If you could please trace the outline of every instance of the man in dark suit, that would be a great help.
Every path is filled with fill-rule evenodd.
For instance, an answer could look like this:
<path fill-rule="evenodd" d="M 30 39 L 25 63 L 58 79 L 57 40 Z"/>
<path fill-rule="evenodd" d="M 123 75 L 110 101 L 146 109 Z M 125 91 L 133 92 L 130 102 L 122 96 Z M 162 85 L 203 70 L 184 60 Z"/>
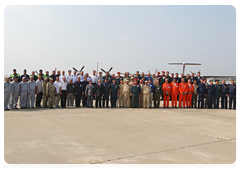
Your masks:
<path fill-rule="evenodd" d="M 201 82 L 202 76 L 201 78 L 200 73 L 201 72 L 198 72 L 196 77 L 195 78 L 197 82 L 198 86 Z"/>
<path fill-rule="evenodd" d="M 84 77 L 84 81 L 80 84 L 82 84 L 82 93 L 83 91 L 82 96 L 82 105 L 83 107 L 87 107 L 87 97 L 85 95 L 85 91 L 86 87 L 88 84 L 87 77 Z"/>
<path fill-rule="evenodd" d="M 102 108 L 101 105 L 101 99 L 103 95 L 104 97 L 104 88 L 102 84 L 101 85 L 101 81 L 102 80 L 98 79 L 98 83 L 95 85 L 94 92 L 96 98 L 96 102 L 95 103 L 97 109 L 99 105 L 100 108 Z"/>

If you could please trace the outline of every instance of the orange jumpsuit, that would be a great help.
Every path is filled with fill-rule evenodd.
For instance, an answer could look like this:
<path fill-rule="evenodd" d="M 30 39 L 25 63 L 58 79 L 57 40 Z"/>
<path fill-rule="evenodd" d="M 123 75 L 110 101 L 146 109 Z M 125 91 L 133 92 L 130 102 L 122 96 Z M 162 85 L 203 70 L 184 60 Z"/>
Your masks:
<path fill-rule="evenodd" d="M 182 83 L 182 81 L 179 85 L 179 89 L 180 93 L 179 98 L 179 107 L 181 107 L 182 100 L 183 102 L 183 107 L 185 107 L 187 93 L 184 95 L 182 94 L 183 92 L 188 92 L 188 84 L 186 83 Z"/>
<path fill-rule="evenodd" d="M 188 84 L 188 88 L 187 99 L 187 107 L 191 107 L 192 105 L 192 96 L 194 89 L 193 84 L 189 83 L 191 84 Z M 190 94 L 189 95 L 189 93 L 190 93 Z"/>
<path fill-rule="evenodd" d="M 164 102 L 163 106 L 165 107 L 169 107 L 169 98 L 171 91 L 171 84 L 167 83 L 165 83 L 162 85 L 162 89 L 164 94 Z M 168 97 L 166 94 L 168 91 Z"/>
<path fill-rule="evenodd" d="M 171 85 L 172 99 L 171 97 L 172 101 L 172 105 L 173 107 L 177 106 L 177 98 L 179 91 L 179 87 L 177 82 L 173 83 L 175 82 L 172 82 Z"/>

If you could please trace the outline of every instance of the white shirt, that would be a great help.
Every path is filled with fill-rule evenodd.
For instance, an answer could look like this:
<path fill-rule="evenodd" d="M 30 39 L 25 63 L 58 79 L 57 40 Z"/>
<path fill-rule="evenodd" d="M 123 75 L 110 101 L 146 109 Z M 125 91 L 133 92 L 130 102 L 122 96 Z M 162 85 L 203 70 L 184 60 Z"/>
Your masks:
<path fill-rule="evenodd" d="M 77 75 L 73 75 L 72 77 L 73 83 L 72 81 L 73 85 L 77 80 L 78 76 Z"/>
<path fill-rule="evenodd" d="M 63 77 L 67 78 L 66 77 L 66 75 L 61 75 L 63 76 L 59 76 L 59 81 L 62 82 L 63 82 Z"/>
<path fill-rule="evenodd" d="M 88 81 L 92 80 L 91 77 L 87 77 L 87 81 Z"/>
<path fill-rule="evenodd" d="M 72 75 L 68 75 L 66 76 L 66 80 L 68 83 L 71 79 L 72 81 Z"/>
<path fill-rule="evenodd" d="M 92 83 L 97 83 L 97 76 L 96 75 L 91 77 L 92 79 Z"/>
<path fill-rule="evenodd" d="M 61 89 L 62 90 L 67 90 L 67 86 L 68 82 L 67 81 L 65 82 L 61 82 L 59 85 L 59 86 Z"/>
<path fill-rule="evenodd" d="M 60 92 L 59 86 L 61 82 L 59 81 L 55 81 L 54 84 L 55 89 L 56 87 L 57 94 L 61 93 Z"/>
<path fill-rule="evenodd" d="M 82 75 L 83 76 L 80 75 L 77 76 L 80 77 L 80 82 L 83 82 L 84 81 L 84 77 L 86 76 Z"/>

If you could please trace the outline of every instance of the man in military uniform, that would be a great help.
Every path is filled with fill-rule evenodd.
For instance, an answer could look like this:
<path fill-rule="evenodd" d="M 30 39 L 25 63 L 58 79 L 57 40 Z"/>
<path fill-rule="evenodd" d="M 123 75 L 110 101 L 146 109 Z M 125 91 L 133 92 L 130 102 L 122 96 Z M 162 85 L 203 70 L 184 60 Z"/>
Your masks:
<path fill-rule="evenodd" d="M 126 71 L 124 74 L 123 81 L 124 86 L 126 83 L 127 80 L 129 83 L 130 79 L 129 76 L 128 78 Z"/>
<path fill-rule="evenodd" d="M 111 103 L 111 108 L 116 108 L 116 104 L 117 96 L 119 96 L 119 87 L 116 83 L 116 81 L 117 80 L 113 79 L 113 83 L 111 84 L 110 89 Z"/>
<path fill-rule="evenodd" d="M 216 82 L 215 86 L 215 90 L 214 103 L 214 108 L 219 108 L 219 101 L 221 89 L 221 86 L 219 84 L 219 80 L 215 80 L 215 84 Z"/>
<path fill-rule="evenodd" d="M 46 86 L 46 95 L 48 98 L 48 106 L 49 108 L 53 108 L 53 106 L 55 102 L 55 94 L 56 90 L 54 85 L 53 82 L 53 78 L 51 78 L 53 77 L 49 78 L 49 81 Z"/>
<path fill-rule="evenodd" d="M 103 108 L 105 108 L 105 102 L 106 104 L 106 108 L 109 108 L 108 103 L 109 105 L 109 98 L 110 88 L 110 84 L 108 83 L 108 79 L 105 79 L 105 83 L 103 85 L 104 89 L 103 104 Z"/>
<path fill-rule="evenodd" d="M 141 89 L 139 84 L 138 83 L 138 79 L 134 79 L 134 84 L 132 84 L 131 93 L 132 99 L 133 97 L 132 104 L 132 108 L 138 108 L 139 101 L 139 97 L 141 94 Z"/>
<path fill-rule="evenodd" d="M 208 81 L 211 83 L 207 86 L 207 92 L 208 96 L 207 94 L 208 100 L 208 108 L 210 109 L 214 108 L 212 107 L 214 102 L 215 88 L 213 84 L 213 81 L 212 80 Z"/>
<path fill-rule="evenodd" d="M 154 87 L 154 92 L 153 90 L 154 98 L 154 106 L 155 108 L 159 108 L 160 102 L 160 97 L 162 94 L 162 87 L 159 83 L 159 79 L 158 81 L 157 79 L 156 84 Z"/>
<path fill-rule="evenodd" d="M 81 82 L 81 77 L 79 77 L 80 79 L 81 84 L 82 84 L 83 91 L 82 95 L 83 93 L 82 100 L 82 105 L 83 107 L 87 107 L 87 98 L 85 94 L 85 90 L 87 85 L 88 85 L 87 77 L 83 77 L 85 78 L 83 80 L 85 81 Z"/>
<path fill-rule="evenodd" d="M 20 75 L 16 73 L 16 69 L 13 69 L 13 74 L 10 76 L 12 80 L 14 76 L 15 77 L 18 77 L 18 82 L 20 82 L 21 81 L 20 76 Z"/>
<path fill-rule="evenodd" d="M 5 79 L 4 86 L 4 108 L 5 112 L 6 110 L 10 110 L 8 108 L 8 106 L 10 100 L 10 96 L 12 92 L 12 88 L 10 83 L 9 80 L 10 82 L 10 77 L 8 77 Z"/>
<path fill-rule="evenodd" d="M 55 70 L 53 70 L 52 73 L 53 74 L 49 77 L 53 78 L 53 84 L 56 80 Z"/>
<path fill-rule="evenodd" d="M 124 103 L 124 99 L 123 101 L 124 97 L 123 90 L 124 85 L 123 84 L 123 80 L 121 80 L 119 86 L 119 98 L 118 102 L 119 100 L 118 104 L 120 108 L 123 107 Z"/>
<path fill-rule="evenodd" d="M 18 81 L 18 77 L 16 75 L 14 78 L 13 76 L 13 81 L 11 83 L 12 90 L 10 104 L 10 108 L 13 109 L 18 109 L 17 107 L 19 96 L 20 89 Z"/>
<path fill-rule="evenodd" d="M 202 77 L 200 76 L 200 72 L 198 72 L 196 77 L 195 78 L 197 81 L 198 86 L 201 82 Z"/>
<path fill-rule="evenodd" d="M 30 81 L 27 82 L 28 86 L 28 92 L 27 103 L 27 107 L 30 108 L 30 101 L 31 103 L 31 108 L 34 108 L 35 98 L 36 83 L 35 82 L 33 79 L 33 76 L 30 76 Z"/>
<path fill-rule="evenodd" d="M 103 80 L 108 79 L 108 83 L 111 84 L 112 82 L 111 81 L 111 77 L 108 71 L 106 71 L 106 75 L 102 78 L 105 79 Z"/>
<path fill-rule="evenodd" d="M 128 82 L 128 80 L 126 80 L 126 84 L 123 86 L 123 90 L 124 102 L 124 107 L 126 108 L 130 107 L 130 101 L 131 87 Z"/>
<path fill-rule="evenodd" d="M 228 87 L 225 83 L 225 80 L 222 80 L 221 91 L 221 95 L 220 93 L 221 97 L 221 108 L 224 109 L 224 108 L 227 109 L 227 101 L 228 91 Z"/>
<path fill-rule="evenodd" d="M 174 78 L 174 73 L 171 73 L 171 82 L 168 83 L 172 83 Z"/>
<path fill-rule="evenodd" d="M 144 82 L 143 84 L 144 80 L 142 79 L 140 79 L 140 84 L 139 84 L 141 88 L 141 95 L 139 97 L 139 108 L 143 108 L 143 92 Z"/>
<path fill-rule="evenodd" d="M 117 72 L 116 80 L 116 84 L 119 85 L 121 80 L 123 80 L 123 78 L 124 77 L 120 76 L 120 72 Z"/>
<path fill-rule="evenodd" d="M 208 106 L 208 92 L 207 95 L 205 97 L 205 102 L 204 107 L 207 108 Z M 205 81 L 203 81 L 207 89 L 208 86 L 207 79 L 205 78 L 202 79 Z"/>
<path fill-rule="evenodd" d="M 47 99 L 46 90 L 46 86 L 48 82 L 48 78 L 46 77 L 44 77 L 44 81 L 42 82 L 42 86 L 43 100 L 43 108 L 47 108 Z"/>
<path fill-rule="evenodd" d="M 202 78 L 200 81 L 200 84 L 198 84 L 197 93 L 199 97 L 198 102 L 198 108 L 200 108 L 200 101 L 201 103 L 201 108 L 204 108 L 204 97 L 207 96 L 207 90 L 205 84 L 204 85 Z"/>
<path fill-rule="evenodd" d="M 236 110 L 236 85 L 235 85 L 233 80 L 232 80 L 230 85 L 229 86 L 229 92 L 228 90 L 229 98 L 229 109 L 232 109 L 232 101 L 233 103 L 233 109 Z"/>
<path fill-rule="evenodd" d="M 156 74 L 152 74 L 153 82 L 154 87 L 156 85 L 156 81 L 159 79 L 154 75 Z"/>
<path fill-rule="evenodd" d="M 25 68 L 23 72 L 25 74 L 21 75 L 20 80 L 21 78 L 21 82 L 23 77 L 24 77 L 28 80 L 27 81 L 29 80 L 29 75 L 25 73 L 27 73 L 27 72 Z"/>
<path fill-rule="evenodd" d="M 148 84 L 148 83 L 146 79 L 145 84 L 143 87 L 143 107 L 145 110 L 146 106 L 148 110 L 149 108 L 149 102 L 150 96 L 151 88 Z"/>
<path fill-rule="evenodd" d="M 21 109 L 26 108 L 27 108 L 27 103 L 28 89 L 28 85 L 26 81 L 27 81 L 25 77 L 23 77 L 22 82 L 19 84 L 20 88 L 20 105 Z"/>
<path fill-rule="evenodd" d="M 39 71 L 39 74 L 36 76 L 39 76 L 40 75 L 42 80 L 43 80 L 45 75 L 41 72 L 43 72 L 41 68 Z"/>
<path fill-rule="evenodd" d="M 134 85 L 134 78 L 132 76 L 130 79 L 131 81 L 130 80 L 129 84 L 131 90 L 133 83 Z M 132 103 L 133 99 L 131 95 L 130 97 L 130 107 L 132 107 Z"/>
<path fill-rule="evenodd" d="M 48 82 L 49 82 L 50 74 L 49 76 L 49 71 L 44 72 L 47 74 L 44 75 L 44 79 L 46 77 Z"/>
<path fill-rule="evenodd" d="M 77 93 L 75 97 L 75 103 L 76 107 L 80 107 L 80 105 L 82 94 L 84 94 L 83 91 L 83 87 L 81 83 L 80 82 L 80 77 L 78 77 L 76 82 L 74 83 L 76 90 Z"/>

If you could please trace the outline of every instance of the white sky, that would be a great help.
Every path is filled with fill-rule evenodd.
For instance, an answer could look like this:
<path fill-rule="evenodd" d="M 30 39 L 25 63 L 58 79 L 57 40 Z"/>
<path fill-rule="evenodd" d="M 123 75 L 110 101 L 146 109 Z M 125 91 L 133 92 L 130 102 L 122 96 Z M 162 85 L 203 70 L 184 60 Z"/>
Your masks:
<path fill-rule="evenodd" d="M 171 66 L 167 64 L 170 62 L 193 62 L 202 63 L 202 66 L 186 66 L 185 74 L 191 71 L 196 72 L 201 70 L 202 75 L 236 75 L 236 12 L 234 7 L 230 6 L 79 6 L 9 6 L 5 9 L 4 38 L 4 75 L 12 73 L 14 67 L 20 75 L 25 67 L 30 75 L 31 71 L 40 69 L 52 71 L 55 68 L 66 71 L 72 68 L 73 66 L 79 69 L 84 65 L 85 67 L 84 72 L 92 73 L 92 69 L 96 69 L 96 63 L 99 62 L 99 71 L 101 67 L 106 70 L 113 66 L 112 73 L 129 71 L 134 72 L 137 70 L 147 72 L 148 70 L 154 73 L 155 69 L 181 73 L 182 71 L 182 66 Z"/>

